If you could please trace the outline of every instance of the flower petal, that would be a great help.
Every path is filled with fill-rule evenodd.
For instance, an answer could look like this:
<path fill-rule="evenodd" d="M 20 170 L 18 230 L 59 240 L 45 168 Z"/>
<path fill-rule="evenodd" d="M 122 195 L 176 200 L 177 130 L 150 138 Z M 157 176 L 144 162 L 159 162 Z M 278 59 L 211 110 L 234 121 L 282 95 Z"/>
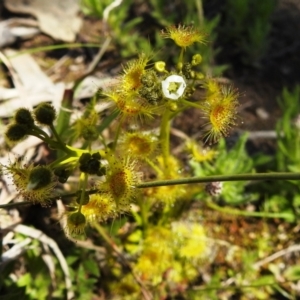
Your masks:
<path fill-rule="evenodd" d="M 182 96 L 185 90 L 186 86 L 185 80 L 184 80 L 182 76 L 176 75 L 172 75 L 168 77 L 163 81 L 162 82 L 162 90 L 165 97 L 169 99 L 176 100 Z"/>

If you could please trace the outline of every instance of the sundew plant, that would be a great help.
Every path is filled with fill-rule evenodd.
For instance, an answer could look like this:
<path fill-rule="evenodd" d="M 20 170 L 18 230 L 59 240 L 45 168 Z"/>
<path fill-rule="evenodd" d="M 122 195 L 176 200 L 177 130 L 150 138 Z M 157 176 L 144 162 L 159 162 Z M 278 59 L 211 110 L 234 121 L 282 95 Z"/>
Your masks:
<path fill-rule="evenodd" d="M 221 138 L 228 135 L 232 127 L 238 124 L 237 112 L 239 92 L 232 86 L 200 72 L 202 57 L 200 52 L 189 57 L 187 49 L 195 43 L 206 44 L 210 39 L 205 33 L 192 26 L 179 25 L 168 27 L 160 33 L 163 39 L 171 39 L 178 47 L 178 56 L 176 65 L 170 67 L 165 61 L 155 61 L 154 55 L 140 53 L 136 59 L 125 64 L 122 72 L 109 88 L 101 88 L 100 92 L 90 101 L 83 115 L 70 125 L 70 135 L 69 142 L 57 129 L 55 124 L 60 115 L 50 103 L 41 103 L 32 111 L 24 107 L 16 111 L 12 123 L 8 125 L 5 136 L 9 144 L 14 144 L 31 135 L 39 138 L 55 151 L 54 161 L 46 165 L 37 165 L 19 160 L 15 163 L 1 166 L 2 172 L 10 176 L 21 198 L 26 202 L 48 206 L 57 199 L 66 200 L 68 209 L 64 214 L 66 235 L 72 238 L 85 238 L 86 229 L 90 226 L 94 227 L 115 250 L 115 247 L 100 225 L 128 215 L 133 217 L 141 231 L 137 231 L 129 237 L 133 242 L 143 240 L 143 245 L 127 246 L 127 252 L 139 255 L 133 271 L 149 284 L 155 286 L 161 282 L 166 271 L 172 267 L 173 272 L 170 276 L 174 282 L 190 281 L 196 279 L 198 262 L 208 256 L 208 243 L 203 226 L 195 222 L 182 222 L 180 217 L 183 212 L 181 201 L 190 201 L 201 189 L 214 196 L 222 192 L 222 181 L 235 181 L 269 179 L 300 179 L 299 173 L 240 174 L 193 177 L 182 161 L 173 154 L 170 136 L 173 120 L 186 110 L 192 108 L 199 111 L 202 116 L 203 130 L 200 137 L 197 141 L 184 133 L 184 149 L 195 162 L 212 161 L 219 153 L 212 147 Z M 78 176 L 78 184 L 70 183 L 73 190 L 69 192 L 63 192 L 63 187 L 73 175 Z M 104 102 L 108 104 L 109 113 L 104 117 L 97 112 L 97 104 Z M 121 279 L 125 285 L 129 280 L 126 276 Z M 205 189 L 203 185 L 187 185 L 197 183 L 206 183 Z M 113 290 L 121 286 L 111 286 Z"/>
<path fill-rule="evenodd" d="M 15 143 L 30 135 L 36 136 L 48 144 L 51 149 L 56 149 L 64 153 L 49 165 L 37 166 L 20 162 L 14 165 L 2 166 L 3 171 L 10 174 L 16 187 L 23 199 L 46 206 L 56 197 L 65 197 L 55 191 L 59 183 L 65 183 L 73 172 L 80 171 L 79 187 L 74 193 L 74 207 L 67 215 L 66 233 L 70 235 L 81 235 L 88 224 L 114 218 L 121 214 L 130 212 L 132 203 L 153 203 L 161 202 L 167 206 L 184 196 L 186 192 L 182 186 L 163 186 L 142 191 L 139 187 L 145 177 L 150 175 L 158 180 L 180 179 L 188 176 L 181 172 L 181 162 L 173 156 L 170 147 L 170 130 L 172 120 L 187 108 L 193 107 L 201 111 L 205 120 L 203 131 L 203 142 L 214 143 L 222 136 L 227 135 L 231 126 L 235 125 L 238 102 L 238 93 L 233 87 L 219 83 L 217 79 L 207 77 L 197 70 L 202 58 L 200 52 L 190 57 L 186 57 L 186 49 L 194 43 L 207 43 L 206 35 L 192 26 L 179 25 L 166 28 L 161 34 L 162 38 L 172 39 L 179 48 L 178 61 L 176 67 L 168 66 L 162 61 L 153 61 L 151 56 L 141 53 L 138 58 L 124 65 L 122 74 L 118 77 L 116 83 L 107 90 L 101 90 L 99 98 L 112 104 L 111 112 L 116 118 L 113 128 L 112 140 L 106 140 L 98 129 L 101 121 L 94 107 L 96 102 L 92 101 L 85 114 L 73 124 L 75 138 L 84 140 L 83 147 L 76 148 L 63 142 L 55 129 L 56 111 L 50 103 L 42 103 L 32 111 L 21 107 L 15 114 L 13 123 L 8 126 L 5 136 L 9 142 Z M 194 100 L 193 94 L 198 89 L 204 90 L 204 97 Z M 154 128 L 142 129 L 152 123 L 159 124 Z M 40 127 L 45 126 L 51 130 L 52 136 Z M 101 142 L 100 148 L 94 149 L 94 142 Z M 190 153 L 197 155 L 194 148 Z M 192 140 L 188 140 L 187 144 L 191 145 Z"/>

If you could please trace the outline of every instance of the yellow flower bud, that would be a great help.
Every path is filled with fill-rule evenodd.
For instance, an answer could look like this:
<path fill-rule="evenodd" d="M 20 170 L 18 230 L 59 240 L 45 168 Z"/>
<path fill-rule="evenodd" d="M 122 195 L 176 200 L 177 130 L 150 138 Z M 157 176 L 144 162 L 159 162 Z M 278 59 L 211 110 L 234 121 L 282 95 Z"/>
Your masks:
<path fill-rule="evenodd" d="M 155 69 L 159 72 L 164 73 L 162 72 L 166 72 L 165 66 L 166 68 L 166 63 L 162 61 L 157 61 L 159 62 L 155 62 Z"/>

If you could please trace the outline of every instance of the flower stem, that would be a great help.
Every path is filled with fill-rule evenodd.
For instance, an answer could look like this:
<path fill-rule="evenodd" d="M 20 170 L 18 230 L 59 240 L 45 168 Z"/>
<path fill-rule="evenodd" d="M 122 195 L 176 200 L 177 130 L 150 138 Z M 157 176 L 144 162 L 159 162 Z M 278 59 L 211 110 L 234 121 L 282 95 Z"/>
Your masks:
<path fill-rule="evenodd" d="M 117 145 L 118 140 L 120 135 L 121 130 L 124 118 L 125 117 L 121 117 L 121 118 L 118 124 L 117 131 L 116 131 L 114 140 L 113 145 L 113 150 L 115 150 Z"/>
<path fill-rule="evenodd" d="M 181 99 L 181 102 L 188 106 L 189 107 L 195 107 L 195 108 L 203 110 L 203 106 L 200 105 L 196 103 L 190 101 L 184 100 L 186 99 Z"/>
<path fill-rule="evenodd" d="M 70 153 L 69 149 L 66 146 L 66 145 L 61 139 L 56 130 L 56 129 L 52 123 L 50 126 L 50 128 L 51 130 L 56 139 L 56 140 L 61 146 L 61 150 L 62 150 L 67 153 Z"/>
<path fill-rule="evenodd" d="M 177 71 L 182 72 L 182 67 L 184 60 L 183 58 L 184 54 L 184 49 L 182 46 L 180 53 L 178 62 L 179 70 Z"/>
<path fill-rule="evenodd" d="M 157 167 L 158 166 L 154 164 L 150 159 L 146 158 L 145 159 L 146 162 L 157 174 L 158 175 L 162 173 L 161 170 Z"/>
<path fill-rule="evenodd" d="M 82 207 L 82 203 L 84 203 L 85 198 L 86 190 L 88 179 L 88 174 L 83 172 L 81 172 L 80 177 L 80 186 L 81 192 L 80 203 L 78 211 L 80 212 Z"/>
<path fill-rule="evenodd" d="M 143 232 L 144 237 L 145 237 L 148 225 L 148 220 L 149 206 L 149 202 L 145 201 L 142 199 L 139 200 L 139 205 L 141 209 L 141 218 L 142 222 Z"/>
<path fill-rule="evenodd" d="M 198 16 L 199 24 L 201 28 L 203 27 L 204 23 L 204 19 L 203 4 L 201 0 L 196 0 L 195 3 L 197 8 Z"/>
<path fill-rule="evenodd" d="M 36 126 L 35 126 L 31 129 L 32 133 L 31 131 L 32 135 L 33 135 L 39 138 L 44 140 L 45 139 L 50 139 L 49 135 L 44 131 L 38 127 Z"/>
<path fill-rule="evenodd" d="M 275 172 L 273 173 L 257 173 L 226 175 L 217 175 L 202 177 L 192 177 L 176 179 L 168 180 L 163 180 L 148 182 L 141 183 L 136 186 L 138 188 L 143 188 L 163 186 L 199 183 L 203 183 L 221 181 L 219 182 L 232 181 L 246 181 L 269 180 L 300 180 L 300 173 L 284 172 Z"/>
<path fill-rule="evenodd" d="M 78 161 L 78 157 L 69 156 L 68 154 L 57 159 L 48 165 L 49 167 L 53 169 L 59 166 L 62 166 L 68 164 L 74 164 Z"/>
<path fill-rule="evenodd" d="M 105 241 L 111 248 L 119 254 L 120 252 L 120 251 L 117 247 L 113 241 L 109 236 L 106 231 L 100 224 L 96 223 L 92 225 L 93 226 Z"/>
<path fill-rule="evenodd" d="M 270 212 L 253 212 L 245 211 L 229 207 L 222 207 L 212 202 L 207 202 L 206 205 L 210 208 L 214 210 L 218 211 L 222 213 L 234 215 L 246 216 L 250 217 L 277 218 L 281 218 L 286 219 L 286 218 L 290 217 L 291 214 L 288 212 L 276 213 L 275 211 L 274 213 Z"/>
<path fill-rule="evenodd" d="M 167 109 L 164 113 L 162 118 L 160 130 L 160 140 L 163 158 L 165 172 L 169 173 L 168 172 L 168 160 L 170 148 L 170 110 Z"/>

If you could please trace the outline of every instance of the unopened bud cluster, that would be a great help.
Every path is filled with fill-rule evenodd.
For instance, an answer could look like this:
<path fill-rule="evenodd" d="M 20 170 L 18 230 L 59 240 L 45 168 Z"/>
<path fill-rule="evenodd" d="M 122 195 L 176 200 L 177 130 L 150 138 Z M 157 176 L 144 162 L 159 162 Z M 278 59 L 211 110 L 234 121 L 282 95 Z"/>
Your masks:
<path fill-rule="evenodd" d="M 56 117 L 56 113 L 54 108 L 51 104 L 47 103 L 41 103 L 32 111 L 25 108 L 21 108 L 17 110 L 14 116 L 14 122 L 9 125 L 6 131 L 5 135 L 9 142 L 16 142 L 20 141 L 25 138 L 29 135 L 37 135 L 38 126 L 35 125 L 35 121 L 36 122 L 43 125 L 49 126 L 53 125 L 53 123 Z"/>
<path fill-rule="evenodd" d="M 79 159 L 79 167 L 80 171 L 91 175 L 95 174 L 96 175 L 101 176 L 105 175 L 105 168 L 101 166 L 101 156 L 98 152 L 91 155 L 90 153 L 83 153 Z"/>

